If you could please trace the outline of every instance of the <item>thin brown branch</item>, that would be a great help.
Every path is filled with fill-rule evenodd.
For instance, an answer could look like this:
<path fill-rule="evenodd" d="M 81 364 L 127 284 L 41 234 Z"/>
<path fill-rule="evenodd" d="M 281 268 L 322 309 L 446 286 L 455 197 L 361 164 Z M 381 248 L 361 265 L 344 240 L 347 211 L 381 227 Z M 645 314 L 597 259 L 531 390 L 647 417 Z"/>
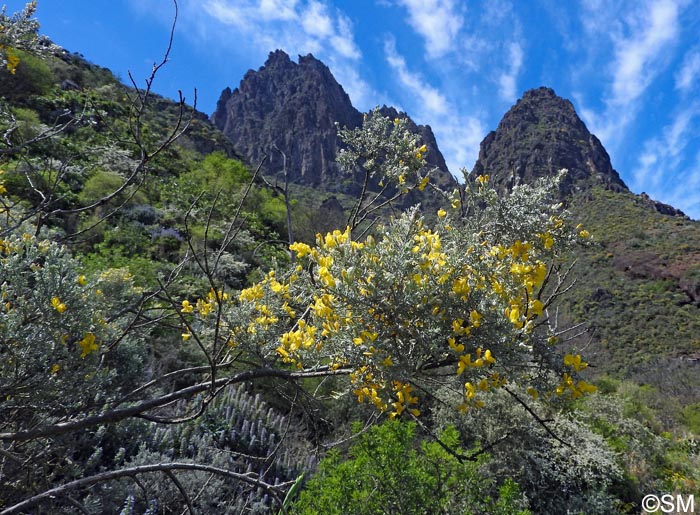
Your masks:
<path fill-rule="evenodd" d="M 162 407 L 180 399 L 187 398 L 211 388 L 211 381 L 205 381 L 125 408 L 109 410 L 101 414 L 88 416 L 77 420 L 63 422 L 24 431 L 0 433 L 0 440 L 11 441 L 25 441 L 64 434 L 103 424 L 115 423 L 125 419 L 138 416 L 154 409 Z M 300 371 L 290 371 L 266 368 L 245 371 L 230 377 L 217 379 L 214 385 L 218 388 L 247 381 L 269 378 L 278 378 L 293 381 L 307 378 L 322 377 L 330 375 L 348 375 L 352 370 L 348 368 L 333 370 L 327 367 L 314 370 Z"/>

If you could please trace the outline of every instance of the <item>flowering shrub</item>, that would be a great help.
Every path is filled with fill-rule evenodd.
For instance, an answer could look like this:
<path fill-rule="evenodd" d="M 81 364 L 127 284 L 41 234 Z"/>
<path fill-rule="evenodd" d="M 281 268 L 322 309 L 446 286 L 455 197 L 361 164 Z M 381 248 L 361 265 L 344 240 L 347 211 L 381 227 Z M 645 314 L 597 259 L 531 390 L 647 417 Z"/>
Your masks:
<path fill-rule="evenodd" d="M 287 365 L 300 370 L 344 371 L 349 377 L 347 388 L 361 402 L 368 402 L 393 418 L 406 412 L 418 417 L 423 397 L 433 396 L 438 386 L 450 385 L 451 399 L 442 399 L 461 411 L 483 407 L 490 392 L 514 383 L 523 386 L 534 399 L 542 394 L 578 397 L 596 388 L 575 376 L 587 366 L 579 354 L 559 357 L 554 349 L 558 334 L 547 310 L 564 288 L 565 275 L 560 253 L 589 237 L 580 229 L 568 228 L 559 207 L 552 210 L 547 185 L 538 188 L 518 187 L 510 197 L 500 199 L 482 176 L 463 199 L 454 194 L 449 211 L 441 210 L 432 228 L 415 210 L 400 216 L 357 242 L 350 228 L 318 236 L 315 246 L 297 242 L 289 247 L 298 258 L 295 269 L 271 273 L 236 296 L 212 289 L 204 298 L 182 302 L 183 338 L 218 336 L 222 344 L 236 352 L 259 356 L 265 363 Z M 470 214 L 460 215 L 464 203 Z"/>
<path fill-rule="evenodd" d="M 135 376 L 140 368 L 134 354 L 138 354 L 139 339 L 135 333 L 130 334 L 119 348 L 109 353 L 109 345 L 125 337 L 131 317 L 116 314 L 135 304 L 138 292 L 133 286 L 130 275 L 122 270 L 109 270 L 89 280 L 78 272 L 80 266 L 61 245 L 25 234 L 19 236 L 12 234 L 0 239 L 0 297 L 2 301 L 0 317 L 0 416 L 8 427 L 26 427 L 69 415 L 109 395 L 114 396 L 129 385 L 128 378 Z"/>

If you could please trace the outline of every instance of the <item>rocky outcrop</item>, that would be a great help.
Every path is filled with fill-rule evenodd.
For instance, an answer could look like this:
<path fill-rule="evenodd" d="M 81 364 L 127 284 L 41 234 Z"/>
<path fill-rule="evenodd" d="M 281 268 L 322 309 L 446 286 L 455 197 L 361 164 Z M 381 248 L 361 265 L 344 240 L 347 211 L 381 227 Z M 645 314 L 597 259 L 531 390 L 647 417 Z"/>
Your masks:
<path fill-rule="evenodd" d="M 670 205 L 651 199 L 647 193 L 643 192 L 639 195 L 639 199 L 653 209 L 658 212 L 665 215 L 684 218 L 688 218 L 686 214 L 682 211 Z"/>
<path fill-rule="evenodd" d="M 298 63 L 293 62 L 285 52 L 278 50 L 271 53 L 263 67 L 256 71 L 249 71 L 235 90 L 226 88 L 222 93 L 212 118 L 213 123 L 230 139 L 236 149 L 250 166 L 256 166 L 267 156 L 262 169 L 269 177 L 281 173 L 285 164 L 292 182 L 321 188 L 327 191 L 354 193 L 353 178 L 342 175 L 335 159 L 341 144 L 337 136 L 336 122 L 342 127 L 355 128 L 361 124 L 363 115 L 352 106 L 349 96 L 337 82 L 326 65 L 311 55 L 300 56 Z M 417 125 L 410 120 L 410 125 L 421 137 L 430 150 L 428 154 L 428 163 L 441 169 L 439 182 L 456 184 L 448 171 L 430 127 Z M 383 107 L 384 115 L 408 117 L 391 108 Z"/>
<path fill-rule="evenodd" d="M 582 189 L 593 184 L 601 184 L 614 191 L 626 191 L 627 187 L 612 166 L 608 155 L 598 138 L 591 134 L 577 114 L 571 102 L 557 96 L 552 89 L 544 87 L 527 91 L 505 115 L 499 124 L 497 130 L 492 132 L 482 141 L 478 159 L 472 174 L 477 175 L 488 174 L 501 191 L 509 191 L 515 184 L 530 183 L 539 177 L 556 175 L 561 169 L 568 169 L 567 174 L 561 184 L 561 192 L 565 195 Z"/>

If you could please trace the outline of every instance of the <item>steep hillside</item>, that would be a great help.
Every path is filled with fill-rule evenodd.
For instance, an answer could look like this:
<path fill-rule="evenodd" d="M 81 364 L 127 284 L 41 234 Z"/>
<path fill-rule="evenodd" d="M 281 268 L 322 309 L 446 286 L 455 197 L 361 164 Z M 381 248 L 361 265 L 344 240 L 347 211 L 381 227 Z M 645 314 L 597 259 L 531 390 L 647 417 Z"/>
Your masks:
<path fill-rule="evenodd" d="M 505 114 L 498 127 L 483 140 L 473 175 L 489 174 L 500 190 L 507 191 L 516 184 L 529 183 L 540 177 L 553 175 L 563 168 L 568 170 L 561 185 L 562 196 L 573 214 L 593 235 L 596 245 L 577 255 L 576 283 L 560 315 L 564 321 L 574 324 L 585 323 L 589 331 L 578 339 L 578 344 L 593 353 L 594 371 L 598 374 L 608 373 L 650 383 L 689 402 L 698 400 L 698 361 L 700 351 L 700 223 L 688 220 L 682 212 L 648 197 L 631 193 L 611 164 L 609 156 L 597 138 L 589 132 L 569 101 L 558 97 L 549 87 L 529 91 Z"/>

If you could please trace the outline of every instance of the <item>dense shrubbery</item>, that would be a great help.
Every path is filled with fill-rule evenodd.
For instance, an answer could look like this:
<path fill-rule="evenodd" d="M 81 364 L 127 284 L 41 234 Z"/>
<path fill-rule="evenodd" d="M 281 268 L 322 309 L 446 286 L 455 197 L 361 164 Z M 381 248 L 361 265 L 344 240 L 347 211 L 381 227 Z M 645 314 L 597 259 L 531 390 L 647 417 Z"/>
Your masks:
<path fill-rule="evenodd" d="M 499 486 L 483 474 L 482 466 L 488 459 L 484 456 L 477 460 L 464 460 L 465 452 L 460 445 L 459 433 L 449 426 L 439 435 L 439 442 L 419 439 L 415 423 L 388 421 L 360 435 L 344 456 L 334 449 L 320 464 L 318 471 L 309 482 L 290 512 L 294 514 L 304 515 L 325 514 L 329 515 L 395 513 L 422 515 L 428 513 L 443 513 L 471 515 L 529 515 L 525 500 L 514 482 L 507 480 Z"/>
<path fill-rule="evenodd" d="M 278 241 L 286 231 L 286 203 L 256 182 L 254 174 L 222 152 L 203 154 L 177 144 L 167 125 L 186 123 L 174 107 L 157 98 L 158 113 L 148 111 L 150 91 L 137 95 L 111 80 L 94 90 L 61 92 L 42 83 L 30 107 L 1 102 L 0 125 L 14 136 L 0 142 L 0 296 L 0 509 L 10 513 L 172 513 L 176 512 L 265 513 L 279 509 L 291 485 L 307 488 L 294 506 L 288 498 L 283 505 L 295 513 L 449 513 L 630 513 L 641 495 L 656 488 L 683 489 L 697 487 L 697 450 L 691 441 L 662 437 L 657 412 L 645 405 L 642 391 L 623 391 L 608 380 L 601 397 L 584 377 L 588 367 L 556 316 L 556 307 L 571 282 L 566 253 L 589 242 L 588 230 L 570 225 L 565 211 L 551 199 L 557 181 L 516 188 L 509 197 L 498 197 L 484 175 L 453 192 L 436 191 L 445 206 L 427 216 L 415 208 L 390 219 L 378 217 L 390 198 L 433 187 L 423 162 L 426 150 L 401 122 L 370 115 L 360 129 L 340 132 L 348 145 L 341 164 L 387 186 L 382 195 L 365 190 L 349 215 L 349 226 L 288 247 Z M 379 420 L 394 419 L 365 431 L 350 447 L 329 452 L 315 473 L 315 452 L 349 433 L 350 422 L 363 416 L 369 426 Z M 0 32 L 0 54 L 12 80 L 21 73 L 7 32 Z M 65 55 L 45 68 L 61 77 L 100 77 L 91 67 L 72 73 Z M 49 127 L 45 109 L 68 108 L 67 120 Z M 31 53 L 35 25 L 26 24 L 24 48 Z M 682 412 L 688 428 L 698 425 L 692 408 Z M 26 62 L 48 77 L 39 61 Z"/>

